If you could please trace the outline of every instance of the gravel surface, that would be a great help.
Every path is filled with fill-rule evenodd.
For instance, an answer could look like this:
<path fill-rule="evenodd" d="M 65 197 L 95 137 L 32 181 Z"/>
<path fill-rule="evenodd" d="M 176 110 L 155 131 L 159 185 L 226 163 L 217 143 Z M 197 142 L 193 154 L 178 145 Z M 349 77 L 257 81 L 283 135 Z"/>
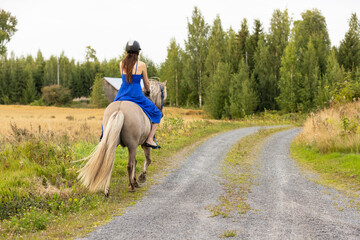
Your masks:
<path fill-rule="evenodd" d="M 297 163 L 289 157 L 289 151 L 290 143 L 300 130 L 298 129 L 292 129 L 275 134 L 268 139 L 263 148 L 259 160 L 259 170 L 260 177 L 258 185 L 252 187 L 252 192 L 248 197 L 248 201 L 254 210 L 249 212 L 239 220 L 238 237 L 242 239 L 360 239 L 360 212 L 352 208 L 346 208 L 339 210 L 339 204 L 346 205 L 347 199 L 339 195 L 335 190 L 327 188 L 310 181 L 308 175 L 298 167 Z"/>
<path fill-rule="evenodd" d="M 309 180 L 299 168 L 294 160 L 289 157 L 289 146 L 293 138 L 299 133 L 300 129 L 292 129 L 275 134 L 267 140 L 260 154 L 254 172 L 258 177 L 258 184 L 253 186 L 248 198 L 250 205 L 254 210 L 235 218 L 210 217 L 211 213 L 204 208 L 211 204 L 215 204 L 223 191 L 218 179 L 219 173 L 219 164 L 224 158 L 231 146 L 245 136 L 256 132 L 260 128 L 252 127 L 227 132 L 216 136 L 206 141 L 185 159 L 182 166 L 168 175 L 161 184 L 152 187 L 147 195 L 133 206 L 126 209 L 124 214 L 114 218 L 109 224 L 99 227 L 85 239 L 217 239 L 227 230 L 236 231 L 238 239 L 360 239 L 360 213 L 352 208 L 345 208 L 340 212 L 336 205 L 347 200 L 336 196 L 336 191 L 320 186 Z"/>
<path fill-rule="evenodd" d="M 89 239 L 203 239 L 216 238 L 222 234 L 226 229 L 219 224 L 219 218 L 212 218 L 210 212 L 204 208 L 211 204 L 215 204 L 223 190 L 216 176 L 219 174 L 218 162 L 222 161 L 232 145 L 239 141 L 244 136 L 255 133 L 259 128 L 257 127 L 239 129 L 220 134 L 206 141 L 184 160 L 184 164 L 178 169 L 169 174 L 164 180 L 162 184 L 154 186 L 150 189 L 149 194 L 139 201 L 132 207 L 127 208 L 124 214 L 115 218 L 108 224 L 98 228 L 86 238 Z"/>

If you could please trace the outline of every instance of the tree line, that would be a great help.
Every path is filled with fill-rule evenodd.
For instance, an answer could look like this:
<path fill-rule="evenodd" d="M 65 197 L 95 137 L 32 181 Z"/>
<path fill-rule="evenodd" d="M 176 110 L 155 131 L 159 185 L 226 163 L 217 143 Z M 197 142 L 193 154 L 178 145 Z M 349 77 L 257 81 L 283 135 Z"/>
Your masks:
<path fill-rule="evenodd" d="M 98 74 L 109 77 L 121 77 L 119 70 L 119 64 L 121 57 L 100 61 L 97 59 L 95 50 L 88 46 L 86 49 L 86 55 L 85 60 L 81 62 L 70 59 L 63 53 L 59 56 L 51 56 L 46 60 L 39 49 L 35 59 L 32 55 L 17 57 L 12 53 L 9 57 L 3 57 L 1 61 L 0 76 L 0 104 L 11 104 L 15 103 L 26 104 L 32 103 L 33 101 L 41 99 L 42 95 L 42 90 L 44 87 L 58 84 L 70 90 L 71 96 L 73 98 L 90 96 L 96 75 Z M 152 60 L 142 56 L 142 60 L 146 62 L 149 67 L 149 74 L 154 77 L 158 74 L 155 65 Z"/>
<path fill-rule="evenodd" d="M 270 21 L 270 27 L 266 33 L 262 24 L 258 19 L 254 19 L 253 30 L 249 30 L 247 19 L 241 21 L 240 30 L 236 31 L 230 27 L 226 32 L 222 26 L 220 16 L 216 17 L 212 25 L 207 24 L 199 9 L 195 7 L 191 18 L 188 22 L 188 34 L 184 49 L 172 38 L 167 49 L 167 57 L 165 62 L 161 64 L 159 72 L 162 79 L 167 80 L 169 104 L 177 106 L 203 106 L 214 118 L 239 118 L 257 111 L 272 110 L 281 110 L 285 112 L 305 112 L 337 102 L 349 101 L 360 96 L 360 37 L 359 22 L 356 13 L 352 14 L 349 21 L 349 28 L 338 48 L 331 45 L 325 19 L 319 10 L 315 9 L 305 11 L 301 14 L 302 20 L 292 21 L 287 11 L 275 10 Z"/>
<path fill-rule="evenodd" d="M 157 67 L 150 58 L 139 56 L 147 64 L 149 76 L 159 76 L 162 81 L 167 80 L 168 92 L 168 104 L 172 106 L 200 107 L 206 109 L 214 118 L 237 118 L 264 110 L 280 110 L 286 112 L 304 112 L 330 105 L 336 102 L 347 102 L 360 97 L 360 32 L 359 21 L 355 12 L 350 16 L 348 29 L 338 48 L 331 45 L 325 19 L 319 10 L 314 9 L 303 12 L 300 20 L 294 21 L 289 17 L 288 10 L 274 10 L 268 31 L 264 30 L 263 25 L 258 18 L 254 20 L 253 29 L 249 30 L 248 22 L 245 18 L 241 21 L 239 31 L 232 28 L 224 30 L 219 15 L 214 20 L 211 26 L 206 23 L 199 8 L 195 7 L 187 25 L 188 35 L 183 48 L 172 38 L 168 47 L 166 60 Z M 69 89 L 72 98 L 90 96 L 96 76 L 120 77 L 119 63 L 124 55 L 108 60 L 99 61 L 96 56 L 96 51 L 89 46 L 85 47 L 85 61 L 77 61 L 68 58 L 63 54 L 45 59 L 39 49 L 36 56 L 16 57 L 13 53 L 7 56 L 5 45 L 16 31 L 17 19 L 1 9 L 0 14 L 1 33 L 0 38 L 1 61 L 0 76 L 0 104 L 16 103 L 27 104 L 42 98 L 43 87 L 58 84 Z"/>

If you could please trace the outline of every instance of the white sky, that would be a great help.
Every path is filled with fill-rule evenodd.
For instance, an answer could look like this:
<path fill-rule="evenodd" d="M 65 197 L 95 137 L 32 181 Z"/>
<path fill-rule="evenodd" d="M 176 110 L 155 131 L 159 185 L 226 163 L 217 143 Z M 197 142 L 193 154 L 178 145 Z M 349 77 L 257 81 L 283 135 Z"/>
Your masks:
<path fill-rule="evenodd" d="M 348 21 L 353 11 L 360 17 L 360 0 L 257 0 L 179 0 L 175 1 L 167 0 L 101 0 L 97 1 L 93 0 L 1 0 L 0 7 L 18 18 L 17 31 L 11 41 L 7 44 L 8 52 L 14 51 L 16 56 L 31 54 L 35 57 L 39 48 L 46 59 L 51 55 L 60 55 L 63 50 L 66 56 L 83 62 L 85 56 L 85 48 L 89 45 L 95 49 L 99 60 L 110 59 L 118 56 L 122 53 L 126 43 L 129 39 L 134 39 L 140 42 L 143 54 L 158 64 L 165 61 L 170 40 L 173 36 L 179 44 L 184 48 L 184 41 L 187 37 L 187 20 L 191 18 L 194 6 L 198 6 L 207 23 L 211 26 L 218 13 L 222 21 L 223 30 L 227 30 L 231 26 L 237 32 L 240 28 L 240 24 L 243 18 L 247 18 L 251 33 L 254 19 L 260 19 L 267 33 L 272 14 L 275 9 L 288 9 L 290 16 L 295 20 L 301 19 L 300 14 L 306 10 L 316 8 L 325 16 L 332 45 L 338 46 L 348 28 Z"/>

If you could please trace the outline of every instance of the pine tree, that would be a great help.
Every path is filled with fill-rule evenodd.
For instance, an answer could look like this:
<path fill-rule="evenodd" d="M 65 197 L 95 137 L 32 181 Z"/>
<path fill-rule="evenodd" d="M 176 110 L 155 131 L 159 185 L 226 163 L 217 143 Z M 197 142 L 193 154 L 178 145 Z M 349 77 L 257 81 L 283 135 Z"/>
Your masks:
<path fill-rule="evenodd" d="M 290 41 L 284 52 L 281 63 L 282 67 L 280 69 L 280 78 L 279 85 L 280 95 L 276 99 L 281 110 L 288 112 L 294 112 L 298 110 L 298 99 L 299 83 L 301 79 L 301 74 L 298 59 L 296 52 L 297 50 L 293 41 Z"/>
<path fill-rule="evenodd" d="M 231 68 L 231 72 L 234 73 L 237 69 L 239 64 L 238 59 L 236 55 L 237 47 L 237 37 L 235 31 L 230 27 L 226 34 L 225 35 L 225 62 L 229 64 Z"/>
<path fill-rule="evenodd" d="M 255 67 L 252 76 L 254 82 L 254 86 L 259 97 L 259 110 L 262 111 L 265 109 L 276 109 L 277 105 L 275 99 L 278 93 L 278 84 L 275 77 L 273 73 L 274 69 L 273 55 L 271 55 L 270 50 L 270 46 L 266 44 L 265 40 L 263 35 L 261 35 L 258 43 L 258 47 L 254 57 L 255 63 Z"/>
<path fill-rule="evenodd" d="M 220 119 L 228 116 L 228 110 L 225 106 L 229 106 L 229 80 L 231 76 L 231 69 L 229 64 L 220 62 L 216 71 L 214 75 L 214 81 L 212 81 L 208 89 L 208 93 L 206 97 L 205 109 L 216 119 Z"/>
<path fill-rule="evenodd" d="M 59 77 L 60 85 L 65 86 L 63 87 L 69 88 L 71 87 L 70 84 L 72 82 L 71 65 L 69 59 L 65 56 L 64 52 L 62 52 L 59 58 Z"/>
<path fill-rule="evenodd" d="M 37 55 L 35 61 L 35 66 L 33 70 L 33 79 L 36 89 L 37 94 L 40 95 L 41 93 L 41 88 L 43 87 L 44 81 L 45 62 L 45 61 L 42 54 L 40 50 L 37 53 Z"/>
<path fill-rule="evenodd" d="M 182 81 L 180 81 L 180 85 L 179 98 L 180 106 L 184 106 L 184 105 L 188 107 L 197 105 L 196 104 L 198 99 L 198 95 L 196 90 L 195 92 L 194 89 L 197 89 L 197 84 L 195 81 L 191 81 L 192 77 L 194 74 L 193 69 L 191 65 L 191 60 L 189 55 L 186 51 L 182 50 L 181 49 L 180 54 L 182 69 L 181 73 L 182 79 Z"/>
<path fill-rule="evenodd" d="M 359 101 L 360 99 L 360 70 L 359 66 L 356 70 L 355 74 L 353 74 L 354 76 L 352 83 L 353 92 L 354 96 L 353 94 L 353 99 L 355 99 Z"/>
<path fill-rule="evenodd" d="M 80 69 L 80 63 L 78 62 L 76 63 L 74 63 L 75 71 L 71 74 L 73 75 L 72 79 L 71 88 L 71 96 L 74 98 L 84 96 L 83 94 L 82 96 L 81 76 Z"/>
<path fill-rule="evenodd" d="M 304 54 L 303 71 L 302 69 L 303 77 L 303 81 L 299 82 L 299 102 L 301 106 L 301 110 L 308 111 L 314 107 L 314 100 L 318 91 L 319 83 L 319 70 L 318 61 L 315 49 L 311 37 L 310 37 Z M 320 86 L 322 85 L 320 81 Z"/>
<path fill-rule="evenodd" d="M 160 75 L 162 80 L 167 80 L 168 98 L 171 105 L 175 104 L 175 106 L 179 106 L 179 92 L 181 92 L 181 88 L 182 84 L 181 83 L 183 79 L 182 74 L 181 48 L 176 42 L 173 37 L 170 42 L 170 46 L 167 49 L 167 57 L 161 68 Z"/>
<path fill-rule="evenodd" d="M 240 59 L 244 59 L 246 64 L 248 65 L 248 55 L 247 42 L 249 39 L 250 35 L 246 18 L 244 18 L 241 23 L 241 27 L 240 30 L 237 35 L 237 48 L 235 53 L 237 56 L 237 61 L 238 63 L 242 60 Z M 237 69 L 234 71 L 237 72 Z"/>
<path fill-rule="evenodd" d="M 330 102 L 331 95 L 330 92 L 331 92 L 327 77 L 325 75 L 320 83 L 319 83 L 315 99 L 314 101 L 315 105 L 316 106 L 320 108 L 324 108 L 325 106 L 329 106 Z"/>
<path fill-rule="evenodd" d="M 269 74 L 268 78 L 272 81 L 274 81 L 269 87 L 270 96 L 272 96 L 266 100 L 270 103 L 263 104 L 265 108 L 268 107 L 271 109 L 277 109 L 275 98 L 279 96 L 279 89 L 278 87 L 280 79 L 280 74 L 281 60 L 285 49 L 288 44 L 290 34 L 290 30 L 291 20 L 288 13 L 288 11 L 286 8 L 283 12 L 278 9 L 274 11 L 270 23 L 269 33 L 266 37 L 268 43 L 269 49 L 268 48 L 270 59 L 266 60 L 271 62 L 271 66 L 268 67 L 271 68 L 271 77 Z M 263 108 L 259 109 L 263 111 Z"/>
<path fill-rule="evenodd" d="M 7 63 L 6 59 L 4 59 L 0 61 L 0 105 L 2 102 L 2 100 L 5 95 L 6 88 L 5 84 L 6 70 L 6 64 L 7 66 L 6 61 Z"/>
<path fill-rule="evenodd" d="M 98 72 L 99 66 L 99 62 L 95 61 L 96 62 L 89 62 L 89 61 L 80 65 L 79 80 L 79 87 L 80 85 L 79 91 L 81 95 L 79 96 L 90 96 L 91 92 L 91 87 L 93 86 L 95 77 Z"/>
<path fill-rule="evenodd" d="M 28 76 L 24 76 L 24 69 L 26 65 L 26 61 L 24 57 L 20 58 L 15 60 L 15 64 L 12 69 L 10 87 L 9 86 L 10 94 L 10 99 L 12 103 L 24 103 L 23 100 L 23 92 L 26 87 L 27 83 L 26 82 L 26 77 Z"/>
<path fill-rule="evenodd" d="M 261 37 L 263 34 L 263 28 L 261 23 L 260 20 L 256 19 L 254 21 L 254 25 L 253 32 L 250 36 L 247 42 L 248 58 L 249 73 L 251 73 L 253 71 L 255 64 L 255 54 L 257 50 L 258 46 L 258 42 Z"/>
<path fill-rule="evenodd" d="M 358 19 L 356 13 L 353 13 L 350 19 L 349 24 L 349 29 L 347 33 L 346 31 L 345 38 L 340 44 L 339 51 L 339 58 L 338 58 L 340 65 L 342 65 L 346 71 L 353 71 L 355 72 L 357 67 L 360 67 L 360 24 Z"/>
<path fill-rule="evenodd" d="M 258 99 L 256 94 L 253 88 L 251 80 L 249 77 L 249 67 L 245 63 L 243 59 L 240 62 L 238 69 L 238 73 L 235 73 L 231 78 L 230 88 L 229 92 L 230 114 L 232 118 L 240 118 L 250 114 L 254 112 L 256 108 L 258 103 Z"/>
<path fill-rule="evenodd" d="M 1 88 L 2 95 L 0 99 L 0 103 L 4 104 L 8 104 L 12 103 L 11 98 L 11 90 L 14 85 L 13 80 L 13 74 L 16 63 L 15 57 L 13 51 L 10 55 L 10 58 L 5 58 L 2 63 L 3 79 L 3 84 Z"/>
<path fill-rule="evenodd" d="M 200 108 L 202 107 L 203 95 L 204 89 L 203 82 L 205 66 L 205 60 L 207 56 L 208 49 L 207 44 L 208 31 L 209 27 L 205 22 L 204 18 L 201 14 L 200 10 L 196 7 L 195 7 L 192 15 L 191 22 L 188 22 L 188 38 L 185 42 L 186 51 L 189 56 L 190 64 L 187 66 L 191 69 L 188 69 L 189 78 L 188 79 L 190 86 L 192 81 L 197 84 L 196 88 L 197 92 L 193 92 L 188 95 L 191 96 L 198 96 L 198 103 Z"/>
<path fill-rule="evenodd" d="M 103 75 L 101 74 L 97 74 L 95 78 L 93 88 L 92 86 L 91 99 L 91 104 L 94 104 L 96 107 L 101 108 L 106 107 L 109 103 L 105 95 L 104 86 L 104 82 Z"/>
<path fill-rule="evenodd" d="M 337 83 L 342 82 L 343 76 L 343 72 L 340 67 L 337 61 L 336 56 L 336 50 L 332 49 L 327 59 L 327 67 L 325 75 L 323 75 L 319 82 L 317 89 L 317 93 L 315 97 L 315 106 L 322 108 L 326 106 L 330 106 L 330 102 L 332 97 L 331 92 L 333 92 L 335 87 L 337 86 Z"/>
<path fill-rule="evenodd" d="M 46 62 L 45 60 L 44 73 L 44 81 L 43 86 L 47 86 L 55 84 L 57 84 L 57 61 L 58 61 L 56 57 L 52 55 Z"/>
<path fill-rule="evenodd" d="M 32 102 L 36 99 L 37 93 L 37 92 L 34 80 L 33 81 L 32 70 L 32 66 L 29 64 L 27 64 L 24 70 L 24 75 L 26 83 L 26 87 L 27 88 L 23 89 L 23 97 L 21 101 L 22 103 L 27 104 Z"/>
<path fill-rule="evenodd" d="M 217 64 L 218 66 L 219 62 L 224 61 L 225 44 L 224 33 L 221 25 L 221 21 L 219 16 L 218 15 L 214 21 L 208 41 L 208 54 L 206 58 L 205 65 L 206 69 L 209 74 L 209 77 L 210 81 L 211 81 L 217 69 Z"/>
<path fill-rule="evenodd" d="M 119 67 L 120 59 L 116 58 L 113 58 L 108 61 L 105 59 L 101 64 L 102 71 L 104 74 L 104 76 L 109 77 L 121 78 L 121 73 L 120 75 Z"/>
<path fill-rule="evenodd" d="M 327 80 L 330 90 L 332 90 L 335 84 L 338 82 L 342 81 L 343 77 L 343 73 L 336 58 L 336 54 L 334 49 L 333 49 L 328 56 L 327 61 L 327 65 L 326 76 Z"/>

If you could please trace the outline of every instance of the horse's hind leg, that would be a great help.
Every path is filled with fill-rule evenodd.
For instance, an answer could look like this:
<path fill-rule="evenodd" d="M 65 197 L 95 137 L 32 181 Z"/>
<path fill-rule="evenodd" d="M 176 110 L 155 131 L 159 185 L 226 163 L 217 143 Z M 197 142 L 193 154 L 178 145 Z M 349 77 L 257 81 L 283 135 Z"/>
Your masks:
<path fill-rule="evenodd" d="M 140 183 L 144 183 L 146 180 L 146 173 L 147 169 L 151 162 L 150 154 L 151 150 L 150 148 L 146 147 L 142 147 L 145 154 L 145 159 L 143 171 L 140 175 L 138 179 Z"/>
<path fill-rule="evenodd" d="M 138 185 L 136 181 L 135 169 L 136 167 L 136 147 L 134 148 L 128 148 L 129 152 L 129 157 L 127 169 L 128 170 L 129 184 L 129 190 L 130 192 L 134 192 L 135 191 L 135 187 L 138 187 Z"/>

